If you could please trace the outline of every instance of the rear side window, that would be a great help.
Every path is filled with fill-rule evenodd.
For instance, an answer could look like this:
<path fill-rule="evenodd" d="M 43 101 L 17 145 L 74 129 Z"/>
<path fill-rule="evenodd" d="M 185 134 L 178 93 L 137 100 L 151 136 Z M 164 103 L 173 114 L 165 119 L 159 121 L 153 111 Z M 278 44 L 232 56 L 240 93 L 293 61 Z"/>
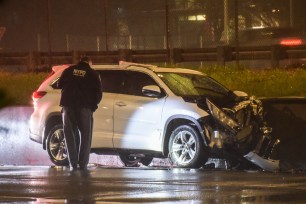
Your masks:
<path fill-rule="evenodd" d="M 54 89 L 59 89 L 57 85 L 57 83 L 59 79 L 59 77 L 57 78 L 52 81 L 51 82 L 50 86 Z M 53 70 L 44 80 L 42 83 L 43 83 L 48 80 L 52 77 L 53 77 L 53 76 L 55 73 Z"/>
<path fill-rule="evenodd" d="M 100 71 L 102 70 L 98 71 L 100 75 L 102 84 L 103 92 L 116 93 L 123 94 L 125 93 L 124 86 L 124 78 L 125 73 L 124 71 L 114 70 L 113 71 L 107 70 Z"/>

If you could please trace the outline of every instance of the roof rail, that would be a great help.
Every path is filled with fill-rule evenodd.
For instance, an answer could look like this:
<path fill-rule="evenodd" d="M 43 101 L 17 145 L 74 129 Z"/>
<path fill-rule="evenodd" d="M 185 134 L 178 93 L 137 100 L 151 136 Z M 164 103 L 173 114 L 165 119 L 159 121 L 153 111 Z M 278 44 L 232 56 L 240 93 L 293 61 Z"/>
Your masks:
<path fill-rule="evenodd" d="M 141 67 L 149 69 L 153 71 L 153 69 L 157 67 L 156 65 L 144 64 L 129 62 L 123 61 L 119 61 L 119 66 L 123 68 L 127 68 L 131 66 L 134 66 Z"/>

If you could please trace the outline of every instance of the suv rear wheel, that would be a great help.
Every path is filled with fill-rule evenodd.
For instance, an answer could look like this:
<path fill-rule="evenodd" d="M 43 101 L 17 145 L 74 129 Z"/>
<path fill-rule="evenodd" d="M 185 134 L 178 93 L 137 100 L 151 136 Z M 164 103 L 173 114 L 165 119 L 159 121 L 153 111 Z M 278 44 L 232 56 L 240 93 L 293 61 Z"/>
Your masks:
<path fill-rule="evenodd" d="M 200 137 L 198 132 L 192 127 L 188 125 L 182 125 L 175 128 L 170 137 L 169 143 L 169 147 L 170 157 L 173 163 L 179 167 L 190 168 L 198 168 L 208 160 L 208 154 L 205 155 L 205 148 L 201 138 Z"/>
<path fill-rule="evenodd" d="M 56 165 L 61 166 L 68 166 L 69 164 L 68 158 L 65 141 L 63 129 L 63 125 L 62 124 L 58 124 L 54 126 L 53 127 L 49 132 L 47 138 L 47 151 L 51 161 Z"/>

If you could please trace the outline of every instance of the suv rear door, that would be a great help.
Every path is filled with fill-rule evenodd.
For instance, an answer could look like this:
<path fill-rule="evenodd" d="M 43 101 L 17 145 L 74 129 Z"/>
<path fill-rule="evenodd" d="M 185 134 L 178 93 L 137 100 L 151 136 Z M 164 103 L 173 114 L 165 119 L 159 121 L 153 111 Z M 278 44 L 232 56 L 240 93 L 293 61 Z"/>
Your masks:
<path fill-rule="evenodd" d="M 94 123 L 92 143 L 92 148 L 98 147 L 101 148 L 113 148 L 114 119 L 113 115 L 114 113 L 114 102 L 117 94 L 123 93 L 124 87 L 123 89 L 124 81 L 124 71 L 116 70 L 98 70 L 101 78 L 103 93 L 102 101 L 100 103 L 97 110 L 94 114 Z"/>

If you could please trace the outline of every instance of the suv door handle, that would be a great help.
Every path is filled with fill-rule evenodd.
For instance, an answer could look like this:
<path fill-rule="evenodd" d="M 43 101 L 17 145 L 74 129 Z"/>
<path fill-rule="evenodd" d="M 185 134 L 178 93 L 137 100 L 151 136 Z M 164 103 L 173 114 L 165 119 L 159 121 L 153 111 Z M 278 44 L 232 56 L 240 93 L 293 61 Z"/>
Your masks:
<path fill-rule="evenodd" d="M 126 103 L 122 102 L 123 101 L 119 101 L 114 104 L 120 107 L 126 106 Z"/>

